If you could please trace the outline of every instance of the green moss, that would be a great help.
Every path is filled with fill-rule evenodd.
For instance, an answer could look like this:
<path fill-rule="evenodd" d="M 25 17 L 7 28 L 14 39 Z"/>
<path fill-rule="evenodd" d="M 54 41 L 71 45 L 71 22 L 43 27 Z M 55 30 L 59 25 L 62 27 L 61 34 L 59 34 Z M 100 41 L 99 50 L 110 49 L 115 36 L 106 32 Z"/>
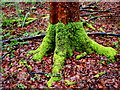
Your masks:
<path fill-rule="evenodd" d="M 87 23 L 86 22 L 86 26 L 91 29 L 94 30 L 96 29 L 91 25 L 92 24 Z"/>
<path fill-rule="evenodd" d="M 56 29 L 55 27 L 56 30 L 55 43 L 56 41 L 55 45 L 54 58 L 53 57 L 54 61 L 53 68 L 52 69 L 52 73 L 55 74 L 59 73 L 62 68 L 64 64 L 66 56 L 67 57 L 69 57 L 73 55 L 73 47 L 72 49 L 70 42 L 71 44 L 70 39 L 71 38 L 67 38 L 70 36 L 69 27 L 70 26 L 67 26 L 62 23 L 58 23 L 57 25 L 56 23 Z"/>
<path fill-rule="evenodd" d="M 43 56 L 45 55 L 49 52 L 54 50 L 54 58 L 53 56 L 54 63 L 52 67 L 52 74 L 60 74 L 60 70 L 61 70 L 64 64 L 65 60 L 67 57 L 71 57 L 73 55 L 73 51 L 86 52 L 81 55 L 75 58 L 77 58 L 77 59 L 88 54 L 94 53 L 102 55 L 104 55 L 109 58 L 112 59 L 114 59 L 114 56 L 118 53 L 113 48 L 109 47 L 105 47 L 95 42 L 94 40 L 90 39 L 84 29 L 83 24 L 84 23 L 78 22 L 74 23 L 70 23 L 66 25 L 65 25 L 62 23 L 58 23 L 53 25 L 49 25 L 46 35 L 43 40 L 42 43 L 39 48 L 34 51 L 29 52 L 29 54 L 34 53 L 33 58 L 34 59 L 41 61 Z M 60 80 L 60 77 L 51 77 L 47 84 L 49 87 L 52 86 L 52 82 Z"/>
<path fill-rule="evenodd" d="M 81 54 L 76 56 L 76 59 L 79 59 L 86 56 L 88 54 L 85 52 Z"/>
<path fill-rule="evenodd" d="M 101 76 L 107 72 L 102 72 L 97 74 L 93 77 L 97 77 L 97 78 Z"/>
<path fill-rule="evenodd" d="M 105 33 L 105 31 L 101 28 L 99 28 L 99 30 Z"/>
<path fill-rule="evenodd" d="M 89 29 L 85 29 L 85 31 L 91 31 Z"/>
<path fill-rule="evenodd" d="M 105 47 L 99 44 L 92 40 L 90 40 L 91 44 L 90 42 L 90 46 L 95 52 L 97 54 L 103 55 L 109 58 L 110 59 L 114 59 L 114 57 L 117 53 L 118 52 L 114 49 L 110 47 Z"/>
<path fill-rule="evenodd" d="M 70 82 L 69 80 L 65 80 L 65 81 L 69 87 L 69 85 L 73 85 L 77 83 L 78 82 Z"/>
<path fill-rule="evenodd" d="M 120 38 L 118 38 L 118 53 L 120 53 Z"/>
<path fill-rule="evenodd" d="M 98 54 L 103 55 L 111 59 L 114 59 L 114 57 L 117 53 L 118 52 L 114 49 L 110 47 L 105 47 L 97 43 L 93 40 L 89 38 L 84 29 L 82 23 L 76 22 L 78 23 L 73 23 L 74 27 L 73 27 L 75 31 L 75 36 L 73 37 L 74 39 L 74 41 L 73 41 L 76 48 L 76 51 L 81 51 L 85 52 L 89 54 L 94 53 Z"/>
<path fill-rule="evenodd" d="M 58 81 L 62 78 L 60 77 L 51 77 L 49 81 L 47 82 L 47 86 L 50 87 L 51 87 L 53 82 L 56 81 Z"/>
<path fill-rule="evenodd" d="M 38 61 L 41 61 L 43 56 L 45 56 L 47 53 L 48 52 L 52 51 L 54 49 L 55 37 L 55 28 L 54 30 L 55 26 L 53 25 L 49 25 L 49 26 L 46 32 L 46 35 L 43 40 L 42 43 L 37 49 L 33 51 L 29 51 L 28 54 L 28 55 L 34 53 L 33 58 L 34 59 Z"/>

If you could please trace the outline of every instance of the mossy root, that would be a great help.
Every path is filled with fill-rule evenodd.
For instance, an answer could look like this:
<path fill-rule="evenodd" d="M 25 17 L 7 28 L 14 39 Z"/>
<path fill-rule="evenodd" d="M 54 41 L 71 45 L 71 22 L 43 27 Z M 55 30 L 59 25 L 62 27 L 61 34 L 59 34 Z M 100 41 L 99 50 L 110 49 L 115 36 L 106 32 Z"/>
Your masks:
<path fill-rule="evenodd" d="M 55 74 L 60 74 L 60 70 L 61 70 L 64 64 L 66 57 L 71 57 L 73 55 L 73 51 L 86 52 L 83 54 L 87 55 L 86 54 L 96 53 L 97 54 L 104 55 L 109 58 L 112 59 L 114 59 L 114 57 L 117 53 L 118 52 L 114 49 L 110 47 L 105 47 L 95 42 L 94 40 L 90 39 L 84 29 L 83 25 L 84 24 L 80 22 L 76 22 L 74 23 L 70 23 L 66 25 L 65 25 L 62 23 L 58 23 L 53 25 L 49 25 L 46 35 L 43 40 L 42 43 L 38 49 L 34 51 L 28 52 L 31 53 L 36 53 L 33 55 L 33 59 L 35 59 L 41 61 L 43 56 L 45 55 L 50 51 L 54 50 L 54 59 L 53 57 L 54 63 L 52 67 L 52 73 Z M 51 77 L 49 81 L 47 83 L 48 87 L 50 87 L 52 86 L 52 82 L 57 81 L 58 81 L 62 78 L 60 77 Z"/>
<path fill-rule="evenodd" d="M 47 51 L 48 52 L 53 50 L 55 45 L 54 46 L 55 40 L 55 29 L 54 31 L 55 26 L 53 25 L 49 25 L 49 26 L 46 32 L 46 35 L 43 39 L 42 43 L 37 49 L 33 51 L 29 51 L 28 54 L 28 55 L 34 53 L 32 60 L 33 59 L 34 59 L 38 61 L 41 61 L 43 56 L 47 55 Z"/>

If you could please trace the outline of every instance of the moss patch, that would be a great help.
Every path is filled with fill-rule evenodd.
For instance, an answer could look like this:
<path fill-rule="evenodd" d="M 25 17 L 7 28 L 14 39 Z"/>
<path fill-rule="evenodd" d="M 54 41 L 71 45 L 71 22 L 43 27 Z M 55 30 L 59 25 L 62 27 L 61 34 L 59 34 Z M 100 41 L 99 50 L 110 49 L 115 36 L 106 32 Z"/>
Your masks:
<path fill-rule="evenodd" d="M 91 25 L 92 24 L 87 23 L 86 22 L 86 26 L 91 29 L 94 30 L 96 29 Z"/>
<path fill-rule="evenodd" d="M 29 51 L 28 54 L 28 55 L 34 53 L 36 54 L 33 55 L 33 59 L 38 60 L 36 61 L 41 61 L 43 56 L 44 56 L 48 53 L 46 52 L 49 52 L 53 50 L 55 45 L 54 46 L 55 42 L 55 29 L 54 31 L 55 26 L 53 25 L 49 25 L 49 26 L 46 32 L 46 35 L 43 40 L 41 45 L 39 45 L 41 46 L 37 48 L 37 49 L 33 51 Z"/>
<path fill-rule="evenodd" d="M 65 80 L 66 83 L 69 87 L 69 85 L 73 85 L 77 83 L 78 82 L 70 82 L 69 80 Z"/>
<path fill-rule="evenodd" d="M 60 77 L 51 77 L 49 81 L 47 82 L 47 86 L 50 87 L 51 87 L 53 82 L 56 81 L 58 81 L 62 78 Z"/>
<path fill-rule="evenodd" d="M 66 25 L 65 25 L 62 23 L 58 23 L 53 25 L 49 25 L 46 35 L 43 40 L 42 43 L 39 48 L 34 51 L 30 51 L 29 54 L 34 53 L 33 58 L 34 59 L 41 61 L 43 56 L 47 54 L 48 52 L 53 51 L 54 51 L 54 59 L 53 57 L 54 63 L 52 67 L 52 73 L 55 74 L 60 74 L 60 70 L 61 70 L 64 64 L 66 57 L 71 57 L 73 55 L 73 51 L 86 52 L 85 55 L 81 55 L 84 56 L 87 54 L 95 53 L 97 54 L 104 55 L 109 58 L 112 59 L 114 59 L 114 57 L 117 53 L 118 52 L 114 49 L 110 47 L 105 47 L 97 43 L 93 40 L 89 38 L 83 27 L 83 23 L 79 22 L 75 22 L 77 23 L 69 23 Z M 61 79 L 60 77 L 51 77 L 47 84 L 49 87 L 52 86 L 52 82 L 57 81 Z"/>
<path fill-rule="evenodd" d="M 88 54 L 85 52 L 81 54 L 76 56 L 76 59 L 79 59 L 86 56 Z"/>

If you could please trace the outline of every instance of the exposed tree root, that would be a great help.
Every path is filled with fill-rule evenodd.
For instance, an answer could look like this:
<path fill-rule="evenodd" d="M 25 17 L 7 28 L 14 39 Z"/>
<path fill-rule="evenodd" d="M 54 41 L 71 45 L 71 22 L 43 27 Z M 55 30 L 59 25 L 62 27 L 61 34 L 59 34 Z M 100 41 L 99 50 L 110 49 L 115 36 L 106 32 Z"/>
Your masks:
<path fill-rule="evenodd" d="M 110 47 L 105 47 L 97 43 L 93 40 L 89 38 L 83 27 L 83 23 L 79 22 L 75 22 L 77 23 L 70 23 L 66 25 L 65 25 L 62 23 L 58 23 L 54 25 L 50 25 L 48 29 L 45 37 L 44 38 L 42 43 L 39 48 L 34 51 L 27 52 L 30 53 L 28 54 L 35 53 L 32 58 L 41 61 L 43 56 L 47 54 L 49 52 L 53 50 L 54 50 L 54 59 L 53 57 L 54 63 L 52 67 L 52 73 L 55 74 L 60 74 L 60 70 L 61 70 L 64 64 L 66 57 L 71 57 L 73 55 L 73 51 L 86 52 L 86 54 L 96 53 L 97 54 L 103 55 L 111 59 L 114 59 L 114 57 L 117 53 L 117 51 Z M 52 86 L 52 82 L 57 81 L 58 81 L 62 78 L 60 77 L 51 77 L 49 81 L 47 83 L 48 87 Z"/>
<path fill-rule="evenodd" d="M 55 46 L 54 44 L 55 42 L 55 32 L 54 27 L 55 29 L 54 25 L 49 25 L 47 32 L 46 31 L 47 34 L 44 38 L 41 45 L 40 46 L 40 47 L 33 51 L 28 52 L 28 55 L 32 53 L 37 53 L 33 55 L 33 59 L 35 59 L 39 61 L 41 61 L 43 56 L 45 56 L 47 53 L 48 52 L 53 50 Z"/>

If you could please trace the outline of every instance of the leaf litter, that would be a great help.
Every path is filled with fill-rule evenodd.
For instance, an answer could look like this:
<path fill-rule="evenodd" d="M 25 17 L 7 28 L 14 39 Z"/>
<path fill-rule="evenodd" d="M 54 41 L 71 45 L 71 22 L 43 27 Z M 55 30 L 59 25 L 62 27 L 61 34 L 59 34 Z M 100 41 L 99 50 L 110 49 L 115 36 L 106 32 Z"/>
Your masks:
<path fill-rule="evenodd" d="M 106 57 L 101 55 L 91 54 L 81 58 L 82 59 L 76 59 L 77 54 L 78 55 L 82 53 L 74 51 L 74 55 L 70 58 L 67 58 L 64 66 L 62 70 L 61 69 L 62 77 L 63 79 L 58 82 L 54 82 L 52 88 L 82 88 L 80 89 L 87 88 L 120 88 L 120 57 L 118 54 L 117 59 L 118 61 L 113 62 L 115 63 L 110 63 L 108 62 Z M 51 53 L 47 56 L 43 56 L 43 61 L 39 62 L 32 60 L 32 55 L 28 57 L 26 56 L 28 51 L 35 50 L 40 45 L 43 38 L 38 39 L 26 40 L 30 43 L 28 45 L 18 46 L 16 46 L 17 50 L 13 51 L 14 57 L 10 58 L 12 54 L 11 53 L 5 56 L 2 61 L 1 68 L 1 74 L 2 88 L 47 88 L 46 84 L 50 77 L 40 74 L 33 74 L 34 76 L 33 78 L 28 72 L 26 68 L 25 61 L 27 61 L 27 64 L 32 72 L 38 72 L 51 73 L 52 71 L 52 66 L 53 62 L 52 57 L 53 59 L 53 53 Z M 23 37 L 23 31 L 28 32 L 36 32 L 36 30 L 40 31 L 45 32 L 48 25 L 49 24 L 48 19 L 44 18 L 46 19 L 39 19 L 34 21 L 27 26 L 22 28 L 17 26 L 13 32 L 10 26 L 4 27 L 2 27 L 2 29 L 11 30 L 11 35 L 17 35 L 14 37 Z M 98 32 L 99 31 L 98 27 L 102 26 L 104 31 L 108 33 L 115 33 L 120 34 L 118 26 L 118 23 L 109 23 L 111 20 L 108 19 L 105 23 L 100 19 L 92 20 L 96 23 L 91 24 L 96 27 L 96 31 L 91 30 L 87 32 Z M 91 35 L 90 38 L 93 39 L 100 44 L 104 45 L 102 46 L 107 46 L 115 48 L 116 50 L 120 49 L 117 47 L 118 43 L 118 37 L 112 36 L 102 36 Z M 39 7 L 31 9 L 30 8 L 31 12 L 35 13 L 37 14 L 29 15 L 32 17 L 39 18 L 39 14 L 47 14 L 50 12 L 44 8 L 48 8 L 48 3 L 43 3 L 42 5 L 46 7 Z M 35 5 L 30 3 L 29 4 L 22 2 L 20 4 L 22 10 L 24 11 L 21 13 L 25 15 L 29 10 L 28 7 L 34 6 L 35 7 L 41 5 L 41 3 L 36 2 L 36 4 Z M 7 6 L 3 8 L 3 12 L 7 14 L 6 16 L 8 17 L 14 14 L 10 13 L 9 10 L 15 13 L 15 7 L 13 6 Z M 98 7 L 103 7 L 105 11 L 106 8 L 110 8 L 110 6 L 114 7 L 115 4 L 118 5 L 118 3 L 107 3 L 103 2 L 105 3 L 100 3 L 99 2 Z M 6 47 L 5 50 L 0 54 L 4 55 L 7 51 Z M 69 83 L 71 84 L 69 85 L 66 84 L 65 80 Z M 84 19 L 88 19 L 90 17 L 83 17 Z M 118 12 L 113 12 L 111 13 L 115 14 Z M 7 33 L 3 31 L 3 35 Z M 4 38 L 5 39 L 9 38 L 9 36 Z M 101 14 L 103 15 L 104 13 L 97 14 L 99 15 Z M 86 5 L 88 4 L 86 3 L 82 3 Z M 72 82 L 78 82 L 76 83 L 70 83 Z M 6 43 L 4 44 L 8 44 L 10 43 Z M 108 4 L 108 6 L 105 5 Z"/>

